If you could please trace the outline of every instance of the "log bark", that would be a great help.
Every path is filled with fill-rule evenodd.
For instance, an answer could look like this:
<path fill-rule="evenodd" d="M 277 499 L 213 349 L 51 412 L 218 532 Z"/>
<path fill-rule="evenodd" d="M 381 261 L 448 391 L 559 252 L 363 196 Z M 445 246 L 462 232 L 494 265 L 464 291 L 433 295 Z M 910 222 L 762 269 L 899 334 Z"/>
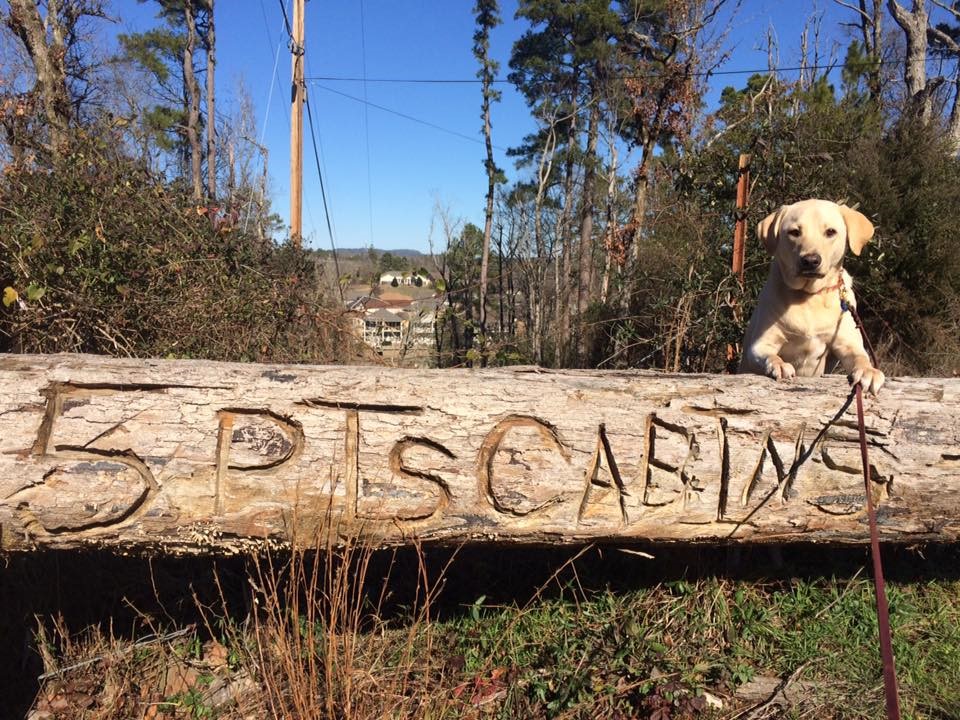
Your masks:
<path fill-rule="evenodd" d="M 534 368 L 429 371 L 357 367 L 276 366 L 189 361 L 123 360 L 81 355 L 0 355 L 0 535 L 4 551 L 105 546 L 119 551 L 232 552 L 255 547 L 361 539 L 380 544 L 421 542 L 580 543 L 595 541 L 764 542 L 800 541 L 862 543 L 868 539 L 854 410 L 838 414 L 849 394 L 842 376 L 782 383 L 755 376 L 670 375 L 647 372 L 545 371 Z M 886 542 L 957 541 L 960 533 L 960 379 L 893 378 L 867 406 L 867 432 L 881 532 Z"/>

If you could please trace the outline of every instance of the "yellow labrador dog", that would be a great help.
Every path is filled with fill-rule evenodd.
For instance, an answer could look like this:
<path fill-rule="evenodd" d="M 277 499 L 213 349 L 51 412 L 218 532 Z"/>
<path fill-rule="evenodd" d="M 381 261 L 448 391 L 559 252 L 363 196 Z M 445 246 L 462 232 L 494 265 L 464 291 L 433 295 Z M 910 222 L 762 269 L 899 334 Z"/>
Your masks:
<path fill-rule="evenodd" d="M 852 316 L 841 307 L 841 298 L 856 308 L 850 275 L 841 267 L 846 246 L 857 256 L 873 235 L 873 225 L 863 214 L 848 207 L 827 201 L 812 199 L 783 206 L 759 223 L 757 232 L 773 259 L 767 280 L 745 334 L 739 372 L 768 375 L 778 380 L 801 376 L 823 375 L 829 354 L 839 362 L 853 383 L 860 381 L 865 389 L 876 395 L 885 381 L 883 373 L 872 365 Z"/>

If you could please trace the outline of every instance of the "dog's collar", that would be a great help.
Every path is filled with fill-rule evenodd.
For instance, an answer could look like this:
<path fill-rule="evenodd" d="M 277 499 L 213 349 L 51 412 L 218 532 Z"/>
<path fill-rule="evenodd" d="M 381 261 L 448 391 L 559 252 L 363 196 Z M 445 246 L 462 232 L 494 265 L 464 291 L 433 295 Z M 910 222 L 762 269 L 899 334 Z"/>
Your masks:
<path fill-rule="evenodd" d="M 843 272 L 841 268 L 837 283 L 833 285 L 824 287 L 816 291 L 809 291 L 804 290 L 802 291 L 809 295 L 818 295 L 836 290 L 840 290 L 842 295 L 845 289 L 844 287 Z"/>
<path fill-rule="evenodd" d="M 848 312 L 851 306 L 847 298 L 847 290 L 844 279 L 844 272 L 842 266 L 839 270 L 838 280 L 835 284 L 822 288 L 816 291 L 810 292 L 803 290 L 806 294 L 813 296 L 818 295 L 837 290 L 840 302 L 841 313 Z"/>

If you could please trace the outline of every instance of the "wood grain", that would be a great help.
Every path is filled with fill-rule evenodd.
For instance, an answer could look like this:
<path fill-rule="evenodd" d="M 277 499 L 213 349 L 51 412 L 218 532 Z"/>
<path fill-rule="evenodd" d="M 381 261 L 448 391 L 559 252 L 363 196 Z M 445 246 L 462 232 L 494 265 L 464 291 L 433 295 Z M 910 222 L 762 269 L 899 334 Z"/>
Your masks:
<path fill-rule="evenodd" d="M 755 376 L 670 375 L 647 372 L 544 371 L 536 368 L 426 371 L 359 367 L 276 366 L 188 361 L 124 360 L 80 355 L 0 355 L 0 537 L 4 551 L 105 546 L 119 551 L 234 552 L 250 547 L 356 539 L 385 544 L 412 542 L 582 543 L 591 541 L 760 542 L 798 541 L 864 543 L 868 538 L 853 408 L 839 415 L 850 390 L 841 376 L 778 383 Z M 878 399 L 867 399 L 867 427 L 881 530 L 886 541 L 957 541 L 960 526 L 960 379 L 893 378 Z"/>

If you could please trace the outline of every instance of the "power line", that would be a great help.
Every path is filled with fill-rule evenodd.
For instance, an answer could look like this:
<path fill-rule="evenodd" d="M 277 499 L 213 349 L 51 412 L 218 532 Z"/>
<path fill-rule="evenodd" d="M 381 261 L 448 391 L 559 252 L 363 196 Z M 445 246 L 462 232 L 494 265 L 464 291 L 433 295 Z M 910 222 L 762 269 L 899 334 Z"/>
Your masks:
<path fill-rule="evenodd" d="M 283 18 L 285 27 L 289 40 L 292 41 L 293 35 L 290 22 L 285 5 L 284 4 L 284 0 L 278 0 Z"/>
<path fill-rule="evenodd" d="M 342 302 L 344 301 L 343 288 L 341 282 L 341 275 L 339 266 L 337 249 L 334 239 L 321 168 L 316 136 L 309 97 L 305 97 L 305 101 L 312 144 L 320 185 L 327 226 L 335 267 L 337 285 Z"/>
<path fill-rule="evenodd" d="M 364 121 L 368 200 L 368 217 L 370 242 L 372 247 L 374 241 L 373 222 L 373 212 L 371 166 L 370 142 L 369 135 L 368 93 L 366 80 L 363 83 Z M 360 12 L 361 46 L 362 74 L 365 79 L 367 74 L 365 41 L 365 24 L 364 1 L 360 0 L 359 4 Z"/>
<path fill-rule="evenodd" d="M 369 106 L 391 114 L 396 115 L 405 119 L 472 142 L 483 145 L 484 141 L 466 134 L 439 125 L 375 103 L 367 101 L 357 97 L 317 83 L 315 87 L 326 91 Z M 506 153 L 506 149 L 500 146 L 494 145 L 493 147 Z"/>
<path fill-rule="evenodd" d="M 283 41 L 283 35 L 286 30 L 288 48 L 293 52 L 292 36 L 288 13 L 283 0 L 279 0 L 283 17 L 283 22 L 279 30 L 279 36 L 275 58 L 270 93 L 265 114 L 264 125 L 261 134 L 261 145 L 263 145 L 266 132 L 266 123 L 269 113 L 274 86 L 276 82 L 280 46 Z M 315 227 L 316 223 L 312 213 L 312 206 L 308 196 L 303 202 L 303 206 L 310 221 L 311 227 Z M 268 38 L 268 44 L 272 47 L 272 36 L 269 30 L 266 11 L 262 0 L 260 0 L 264 23 Z M 288 125 L 290 121 L 290 112 L 286 104 L 280 103 Z"/>
<path fill-rule="evenodd" d="M 304 101 L 307 111 L 311 140 L 320 186 L 329 238 L 334 260 L 337 286 L 342 300 L 344 300 L 343 291 L 340 281 L 340 272 L 337 249 L 334 238 L 331 219 L 324 185 L 315 127 L 313 122 L 311 106 L 309 102 L 309 98 L 304 92 Z M 283 0 L 279 0 L 285 28 L 289 39 L 291 52 L 305 55 L 304 48 L 297 46 L 293 41 L 293 36 L 287 12 Z M 308 214 L 312 215 L 308 204 L 307 205 Z"/>
<path fill-rule="evenodd" d="M 322 137 L 318 130 L 316 133 L 316 143 L 320 156 L 320 162 L 323 173 L 323 175 L 330 176 L 325 163 L 325 154 L 323 146 Z M 329 202 L 329 206 L 331 210 L 324 213 L 329 215 L 330 223 L 333 228 L 333 238 L 337 238 L 337 232 L 335 228 L 335 214 L 332 212 L 332 192 Z M 309 58 L 305 56 L 305 70 L 309 71 Z M 310 217 L 312 225 L 316 225 L 311 213 Z M 304 97 L 309 101 L 309 93 Z M 331 246 L 334 246 L 332 241 Z"/>
<path fill-rule="evenodd" d="M 265 146 L 265 139 L 274 89 L 276 82 L 283 28 L 281 26 L 280 35 L 274 55 L 274 60 L 270 86 L 264 114 L 263 125 L 261 131 L 259 144 L 262 151 Z M 272 49 L 273 43 L 266 11 L 263 0 L 259 0 L 262 13 L 263 25 L 267 35 L 268 47 Z M 244 232 L 246 232 L 252 212 L 252 206 L 256 196 L 252 195 L 247 205 L 244 221 Z M 265 187 L 261 187 L 259 203 L 262 209 L 265 198 Z M 264 165 L 264 172 L 266 173 L 267 156 L 262 158 Z M 286 14 L 284 9 L 284 18 L 286 22 Z M 282 8 L 284 0 L 280 0 Z"/>
<path fill-rule="evenodd" d="M 475 78 L 371 78 L 344 76 L 312 76 L 304 79 L 309 82 L 359 82 L 393 84 L 481 84 L 483 80 Z M 694 77 L 706 77 L 771 73 L 771 68 L 753 69 L 704 71 L 695 71 L 688 74 Z M 806 70 L 830 70 L 845 67 L 836 63 L 825 65 L 809 65 L 774 68 L 773 72 L 788 72 Z M 615 75 L 607 76 L 613 79 L 647 79 L 665 76 L 663 72 L 652 71 L 647 73 Z M 901 64 L 900 60 L 880 60 L 850 63 L 851 66 L 866 69 L 876 66 Z M 510 80 L 496 77 L 492 82 L 498 84 L 512 84 Z"/>

